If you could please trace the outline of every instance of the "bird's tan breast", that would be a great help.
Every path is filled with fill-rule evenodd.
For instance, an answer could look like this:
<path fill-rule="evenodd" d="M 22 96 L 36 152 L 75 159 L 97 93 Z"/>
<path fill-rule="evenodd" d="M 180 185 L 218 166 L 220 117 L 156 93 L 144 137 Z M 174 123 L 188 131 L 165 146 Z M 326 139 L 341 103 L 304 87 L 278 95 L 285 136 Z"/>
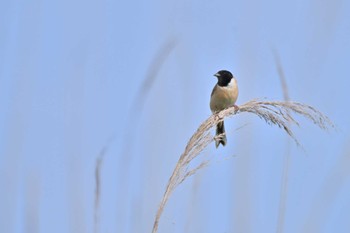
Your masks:
<path fill-rule="evenodd" d="M 220 111 L 226 108 L 231 107 L 234 105 L 238 97 L 238 88 L 236 82 L 233 83 L 233 84 L 226 87 L 223 87 L 216 85 L 213 90 L 211 96 L 210 104 L 210 108 L 212 112 Z"/>

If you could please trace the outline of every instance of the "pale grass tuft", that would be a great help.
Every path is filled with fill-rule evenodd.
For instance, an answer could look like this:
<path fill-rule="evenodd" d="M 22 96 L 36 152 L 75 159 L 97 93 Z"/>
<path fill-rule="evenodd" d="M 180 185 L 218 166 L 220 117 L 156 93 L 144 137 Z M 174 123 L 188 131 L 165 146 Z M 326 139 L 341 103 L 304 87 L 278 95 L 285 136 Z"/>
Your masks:
<path fill-rule="evenodd" d="M 211 116 L 201 124 L 197 130 L 192 136 L 188 142 L 184 152 L 180 157 L 178 162 L 168 182 L 164 195 L 158 208 L 154 223 L 152 232 L 155 233 L 158 231 L 159 221 L 166 204 L 176 187 L 180 184 L 187 178 L 192 175 L 197 171 L 207 165 L 208 161 L 201 162 L 198 166 L 191 170 L 188 165 L 215 139 L 211 134 L 210 131 L 218 123 L 224 120 L 224 118 L 231 117 L 238 114 L 246 112 L 252 113 L 263 119 L 270 125 L 276 125 L 284 130 L 294 140 L 297 145 L 300 145 L 291 128 L 290 125 L 300 125 L 293 117 L 290 113 L 295 113 L 305 117 L 312 121 L 316 125 L 325 131 L 329 128 L 334 128 L 333 123 L 326 116 L 316 109 L 308 105 L 296 102 L 286 101 L 268 101 L 252 100 L 242 105 L 231 107 Z"/>

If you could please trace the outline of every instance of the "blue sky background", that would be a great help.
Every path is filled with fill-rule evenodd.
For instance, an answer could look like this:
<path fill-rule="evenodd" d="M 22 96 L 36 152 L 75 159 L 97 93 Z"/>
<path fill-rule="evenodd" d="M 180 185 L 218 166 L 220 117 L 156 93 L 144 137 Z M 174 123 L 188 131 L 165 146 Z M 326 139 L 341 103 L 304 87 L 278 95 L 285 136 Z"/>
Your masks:
<path fill-rule="evenodd" d="M 350 133 L 349 101 L 350 29 L 350 2 L 342 0 L 250 1 L 109 1 L 62 1 L 0 1 L 0 232 L 151 232 L 155 214 L 169 178 L 188 140 L 203 120 L 210 116 L 209 101 L 211 91 L 216 81 L 212 74 L 221 69 L 228 69 L 236 76 L 240 90 L 238 105 L 257 97 L 283 101 L 283 93 L 272 50 L 277 51 L 284 71 L 291 99 L 312 105 L 328 116 L 338 128 L 325 133 L 305 119 L 297 117 L 301 127 L 293 128 L 304 149 L 298 147 L 279 129 L 269 126 L 255 116 L 245 114 L 226 120 L 228 146 L 216 150 L 212 143 L 201 155 L 211 160 L 210 166 L 201 170 L 178 187 L 171 198 L 161 219 L 159 232 L 283 232 L 287 233 L 304 232 L 350 232 Z M 175 46 L 165 58 L 146 94 L 137 98 L 155 59 L 170 44 Z M 107 149 L 101 166 L 101 192 L 97 226 L 94 221 L 95 181 L 96 161 L 104 147 Z M 286 184 L 285 212 L 281 212 L 281 185 Z M 283 173 L 289 174 L 287 182 L 283 181 Z M 240 131 L 234 129 L 246 124 Z"/>

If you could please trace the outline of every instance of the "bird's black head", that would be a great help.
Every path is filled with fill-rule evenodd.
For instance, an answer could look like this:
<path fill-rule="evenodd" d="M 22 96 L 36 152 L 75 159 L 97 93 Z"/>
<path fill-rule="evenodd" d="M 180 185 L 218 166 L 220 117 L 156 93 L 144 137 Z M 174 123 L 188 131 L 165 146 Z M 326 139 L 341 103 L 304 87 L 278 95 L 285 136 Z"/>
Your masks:
<path fill-rule="evenodd" d="M 219 71 L 215 74 L 213 75 L 216 76 L 218 79 L 218 85 L 221 86 L 227 86 L 230 82 L 233 77 L 232 73 L 226 70 L 221 70 Z"/>

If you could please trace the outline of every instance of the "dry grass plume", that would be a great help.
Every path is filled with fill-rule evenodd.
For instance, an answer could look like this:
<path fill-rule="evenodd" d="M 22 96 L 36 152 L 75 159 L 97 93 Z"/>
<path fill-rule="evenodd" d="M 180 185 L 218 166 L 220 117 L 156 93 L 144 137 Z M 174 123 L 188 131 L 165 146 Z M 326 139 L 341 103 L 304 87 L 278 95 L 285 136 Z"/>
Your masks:
<path fill-rule="evenodd" d="M 252 100 L 239 106 L 231 107 L 211 116 L 203 122 L 189 140 L 183 153 L 180 157 L 172 174 L 169 180 L 164 194 L 157 211 L 152 232 L 156 233 L 158 229 L 160 218 L 167 203 L 171 195 L 177 186 L 183 182 L 187 178 L 192 175 L 197 171 L 207 165 L 207 161 L 205 161 L 193 169 L 189 168 L 191 161 L 195 158 L 213 141 L 217 139 L 211 135 L 210 131 L 218 123 L 225 119 L 223 118 L 232 117 L 238 114 L 248 112 L 256 115 L 270 125 L 275 125 L 282 129 L 294 140 L 297 145 L 300 145 L 290 126 L 300 124 L 293 118 L 292 114 L 298 114 L 310 120 L 319 127 L 324 130 L 335 127 L 329 119 L 329 118 L 313 107 L 302 103 L 287 101 L 268 101 Z"/>

